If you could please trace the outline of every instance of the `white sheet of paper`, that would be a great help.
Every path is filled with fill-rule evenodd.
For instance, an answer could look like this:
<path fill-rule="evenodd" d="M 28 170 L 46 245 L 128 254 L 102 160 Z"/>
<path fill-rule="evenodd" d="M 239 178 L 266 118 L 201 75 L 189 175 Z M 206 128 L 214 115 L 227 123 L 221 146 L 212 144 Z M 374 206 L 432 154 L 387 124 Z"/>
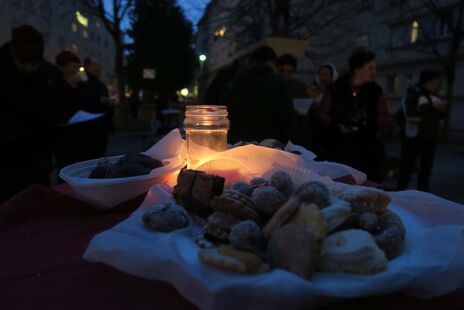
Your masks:
<path fill-rule="evenodd" d="M 78 110 L 66 123 L 66 125 L 72 125 L 96 119 L 103 116 L 105 114 L 103 113 L 90 113 L 82 110 Z"/>

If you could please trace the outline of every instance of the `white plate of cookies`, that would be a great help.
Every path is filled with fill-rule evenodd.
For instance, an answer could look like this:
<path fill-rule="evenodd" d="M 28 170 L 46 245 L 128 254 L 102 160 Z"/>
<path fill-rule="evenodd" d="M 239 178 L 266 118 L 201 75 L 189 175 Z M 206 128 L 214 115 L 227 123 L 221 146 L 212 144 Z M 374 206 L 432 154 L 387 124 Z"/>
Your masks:
<path fill-rule="evenodd" d="M 84 256 L 87 260 L 106 263 L 130 274 L 168 282 L 190 301 L 203 309 L 270 308 L 305 309 L 322 305 L 336 299 L 385 294 L 398 291 L 418 297 L 429 297 L 447 293 L 464 286 L 464 207 L 429 194 L 413 191 L 390 193 L 370 188 L 312 181 L 296 184 L 288 173 L 278 170 L 246 182 L 239 182 L 221 190 L 225 180 L 199 171 L 185 170 L 180 173 L 177 185 L 172 194 L 165 188 L 154 186 L 143 205 L 126 220 L 93 238 Z"/>

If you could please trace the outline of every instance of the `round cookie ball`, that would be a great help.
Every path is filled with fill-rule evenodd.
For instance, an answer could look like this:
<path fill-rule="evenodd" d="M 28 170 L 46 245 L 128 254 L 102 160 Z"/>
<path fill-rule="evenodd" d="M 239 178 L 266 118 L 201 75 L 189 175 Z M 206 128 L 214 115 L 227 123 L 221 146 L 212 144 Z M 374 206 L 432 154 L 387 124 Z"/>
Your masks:
<path fill-rule="evenodd" d="M 262 214 L 266 216 L 271 216 L 285 203 L 286 199 L 284 195 L 280 191 L 275 188 L 271 186 L 266 186 L 262 187 L 259 187 L 254 190 L 252 195 L 252 199 L 256 206 L 257 211 Z"/>
<path fill-rule="evenodd" d="M 302 200 L 307 203 L 314 203 L 321 209 L 327 207 L 331 204 L 330 199 L 329 191 L 326 185 L 320 182 L 308 182 L 303 184 L 296 190 L 295 194 Z"/>
<path fill-rule="evenodd" d="M 259 178 L 254 178 L 250 181 L 250 185 L 252 188 L 256 188 L 264 186 L 268 186 L 270 184 L 265 179 L 261 178 L 257 177 Z"/>
<path fill-rule="evenodd" d="M 237 182 L 233 184 L 231 188 L 240 192 L 246 195 L 251 197 L 252 191 L 253 193 L 253 188 L 249 184 L 242 182 Z"/>
<path fill-rule="evenodd" d="M 293 181 L 290 175 L 287 173 L 283 171 L 275 171 L 271 176 L 270 181 L 270 185 L 274 187 L 287 197 L 291 195 L 293 188 Z"/>
<path fill-rule="evenodd" d="M 259 226 L 255 222 L 250 220 L 246 220 L 239 223 L 233 226 L 229 235 L 229 238 L 231 245 L 238 249 L 244 250 L 246 251 L 263 250 L 265 245 L 265 239 L 263 234 Z"/>
<path fill-rule="evenodd" d="M 154 231 L 161 232 L 170 232 L 179 229 L 183 228 L 189 225 L 189 217 L 185 209 L 178 205 L 171 203 L 165 203 L 153 206 L 146 210 L 142 218 L 143 221 L 146 226 Z"/>

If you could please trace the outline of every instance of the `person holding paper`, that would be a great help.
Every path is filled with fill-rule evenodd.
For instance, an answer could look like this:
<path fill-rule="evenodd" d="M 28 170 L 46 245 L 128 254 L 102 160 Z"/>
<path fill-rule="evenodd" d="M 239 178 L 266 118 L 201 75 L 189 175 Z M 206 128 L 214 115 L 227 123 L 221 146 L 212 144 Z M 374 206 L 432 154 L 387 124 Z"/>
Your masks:
<path fill-rule="evenodd" d="M 439 137 L 440 131 L 440 122 L 444 118 L 447 107 L 447 102 L 437 94 L 440 86 L 439 75 L 436 71 L 426 70 L 421 72 L 418 85 L 411 87 L 403 101 L 403 109 L 406 119 L 405 139 L 403 140 L 401 154 L 401 168 L 397 187 L 401 190 L 406 189 L 418 158 L 420 160 L 418 182 L 418 189 L 424 191 L 429 191 L 429 182 L 435 155 L 436 143 Z"/>

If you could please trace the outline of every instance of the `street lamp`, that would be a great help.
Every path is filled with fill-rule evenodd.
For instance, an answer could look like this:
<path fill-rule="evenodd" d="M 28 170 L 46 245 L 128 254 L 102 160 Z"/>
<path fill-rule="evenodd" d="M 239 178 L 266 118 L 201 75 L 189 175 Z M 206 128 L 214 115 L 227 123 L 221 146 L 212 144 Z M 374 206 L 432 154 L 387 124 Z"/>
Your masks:
<path fill-rule="evenodd" d="M 199 59 L 201 63 L 202 61 L 202 63 L 206 61 L 207 60 L 207 56 L 203 54 L 199 55 Z"/>

